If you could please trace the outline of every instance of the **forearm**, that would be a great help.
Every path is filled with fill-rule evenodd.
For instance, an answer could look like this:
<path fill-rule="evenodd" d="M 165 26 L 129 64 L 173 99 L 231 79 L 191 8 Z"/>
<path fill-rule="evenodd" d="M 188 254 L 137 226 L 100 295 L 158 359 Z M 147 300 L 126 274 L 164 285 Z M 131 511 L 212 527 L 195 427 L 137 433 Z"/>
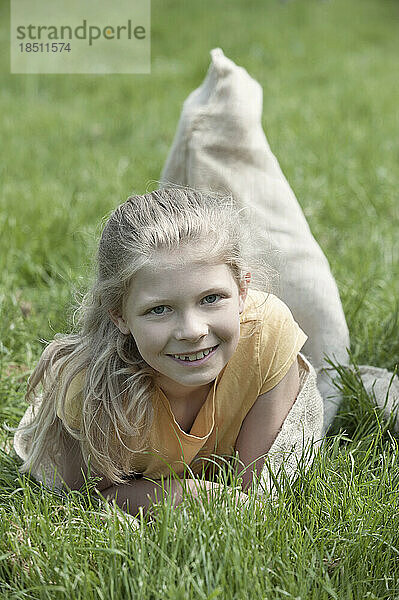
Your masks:
<path fill-rule="evenodd" d="M 135 516 L 139 511 L 140 506 L 145 514 L 152 504 L 160 501 L 164 497 L 168 499 L 171 495 L 172 505 L 176 506 L 181 503 L 183 496 L 182 488 L 176 480 L 168 479 L 163 480 L 164 493 L 162 487 L 162 480 L 149 481 L 148 479 L 143 478 L 132 481 L 131 483 L 111 486 L 101 492 L 105 499 L 111 502 L 115 499 L 117 505 L 125 511 Z"/>
<path fill-rule="evenodd" d="M 125 511 L 133 515 L 137 515 L 141 506 L 145 515 L 152 504 L 161 501 L 165 496 L 165 499 L 171 498 L 171 505 L 176 506 L 182 502 L 184 496 L 183 487 L 185 483 L 188 491 L 192 497 L 200 501 L 200 486 L 205 486 L 208 497 L 212 491 L 218 491 L 221 485 L 214 482 L 189 479 L 182 480 L 168 479 L 163 480 L 164 491 L 163 493 L 161 480 L 150 481 L 144 478 L 135 480 L 132 483 L 112 486 L 100 492 L 110 503 L 115 499 L 117 505 Z M 249 499 L 244 494 L 237 492 L 238 499 L 243 502 Z"/>

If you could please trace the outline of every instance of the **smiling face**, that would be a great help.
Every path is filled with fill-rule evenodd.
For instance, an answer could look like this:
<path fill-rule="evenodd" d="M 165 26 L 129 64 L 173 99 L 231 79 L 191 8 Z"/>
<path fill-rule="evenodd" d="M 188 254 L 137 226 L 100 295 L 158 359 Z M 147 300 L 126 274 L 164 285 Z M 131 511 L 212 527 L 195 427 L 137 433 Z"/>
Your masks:
<path fill-rule="evenodd" d="M 141 269 L 134 278 L 125 301 L 123 315 L 111 317 L 122 333 L 133 335 L 142 358 L 158 373 L 157 383 L 166 394 L 180 399 L 208 386 L 219 374 L 233 354 L 238 344 L 240 332 L 240 313 L 243 312 L 249 276 L 240 291 L 229 267 L 225 264 L 206 265 L 192 262 L 193 248 L 168 253 L 157 251 L 156 262 Z"/>

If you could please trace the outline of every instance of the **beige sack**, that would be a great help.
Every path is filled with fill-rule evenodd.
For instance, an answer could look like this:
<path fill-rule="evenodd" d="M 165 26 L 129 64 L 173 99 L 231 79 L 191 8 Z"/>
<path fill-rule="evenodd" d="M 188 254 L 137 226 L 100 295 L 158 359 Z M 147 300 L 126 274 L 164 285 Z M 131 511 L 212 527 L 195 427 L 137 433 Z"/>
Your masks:
<path fill-rule="evenodd" d="M 261 125 L 262 105 L 262 90 L 259 84 L 243 69 L 224 56 L 221 49 L 211 51 L 212 62 L 203 84 L 186 98 L 174 141 L 161 176 L 163 185 L 170 183 L 186 185 L 198 189 L 231 193 L 239 204 L 249 207 L 263 237 L 266 250 L 272 250 L 273 267 L 280 273 L 280 287 L 277 294 L 290 308 L 295 318 L 309 338 L 303 349 L 318 374 L 317 383 L 324 399 L 325 431 L 331 423 L 341 398 L 329 375 L 321 370 L 325 366 L 324 355 L 343 365 L 348 364 L 349 334 L 338 291 L 327 260 L 312 234 L 299 204 L 270 149 Z"/>

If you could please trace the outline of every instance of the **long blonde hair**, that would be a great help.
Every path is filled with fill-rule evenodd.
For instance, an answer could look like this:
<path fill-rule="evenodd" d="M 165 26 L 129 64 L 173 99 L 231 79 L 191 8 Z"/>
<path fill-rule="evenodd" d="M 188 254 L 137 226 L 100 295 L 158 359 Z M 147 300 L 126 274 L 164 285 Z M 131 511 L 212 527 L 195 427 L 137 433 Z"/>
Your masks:
<path fill-rule="evenodd" d="M 22 472 L 39 470 L 43 456 L 49 456 L 57 465 L 67 433 L 79 441 L 86 465 L 90 462 L 94 470 L 119 484 L 135 471 L 135 458 L 149 450 L 149 439 L 153 418 L 152 397 L 154 390 L 155 371 L 141 358 L 132 335 L 122 334 L 109 317 L 109 311 L 120 313 L 132 279 L 143 266 L 151 261 L 155 252 L 160 249 L 174 250 L 183 244 L 206 243 L 206 255 L 202 258 L 210 263 L 223 263 L 229 266 L 238 285 L 247 269 L 253 274 L 252 285 L 261 289 L 270 288 L 271 272 L 257 245 L 252 227 L 243 210 L 238 210 L 232 198 L 179 187 L 169 187 L 145 194 L 130 197 L 111 214 L 103 230 L 98 249 L 96 278 L 90 291 L 86 294 L 77 310 L 78 333 L 66 335 L 57 334 L 44 351 L 28 382 L 26 400 L 36 406 L 34 421 L 24 429 L 24 435 L 31 439 L 29 455 L 21 468 Z M 72 380 L 80 374 L 83 378 L 81 422 L 79 429 L 70 428 L 65 417 L 65 400 Z"/>

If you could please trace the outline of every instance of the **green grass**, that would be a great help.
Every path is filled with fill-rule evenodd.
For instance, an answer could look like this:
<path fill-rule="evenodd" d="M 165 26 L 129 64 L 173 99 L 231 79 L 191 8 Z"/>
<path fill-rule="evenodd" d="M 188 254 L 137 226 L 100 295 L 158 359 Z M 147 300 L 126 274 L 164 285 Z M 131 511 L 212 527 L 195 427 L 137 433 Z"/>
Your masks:
<path fill-rule="evenodd" d="M 393 368 L 399 361 L 399 241 L 398 232 L 399 119 L 397 85 L 399 73 L 399 6 L 396 0 L 301 0 L 193 1 L 152 0 L 152 74 L 147 76 L 26 76 L 9 74 L 7 2 L 0 3 L 1 37 L 6 51 L 1 54 L 0 237 L 0 419 L 15 426 L 23 412 L 26 378 L 42 350 L 41 341 L 71 326 L 73 296 L 84 289 L 102 217 L 133 192 L 143 192 L 150 182 L 158 178 L 176 127 L 183 99 L 205 76 L 211 47 L 221 46 L 226 54 L 256 77 L 264 88 L 264 126 L 269 142 L 301 203 L 312 230 L 326 254 L 337 280 L 350 330 L 353 362 Z M 250 599 L 399 598 L 399 474 L 397 437 L 368 397 L 356 375 L 340 370 L 344 401 L 332 436 L 309 471 L 282 490 L 276 501 L 250 509 L 234 509 L 225 494 L 203 509 L 187 499 L 178 510 L 159 504 L 150 524 L 143 519 L 137 531 L 92 497 L 77 493 L 61 497 L 42 490 L 35 482 L 19 477 L 12 452 L 0 454 L 0 595 L 5 598 L 83 598 Z M 4 431 L 0 440 L 6 451 L 9 438 Z"/>

